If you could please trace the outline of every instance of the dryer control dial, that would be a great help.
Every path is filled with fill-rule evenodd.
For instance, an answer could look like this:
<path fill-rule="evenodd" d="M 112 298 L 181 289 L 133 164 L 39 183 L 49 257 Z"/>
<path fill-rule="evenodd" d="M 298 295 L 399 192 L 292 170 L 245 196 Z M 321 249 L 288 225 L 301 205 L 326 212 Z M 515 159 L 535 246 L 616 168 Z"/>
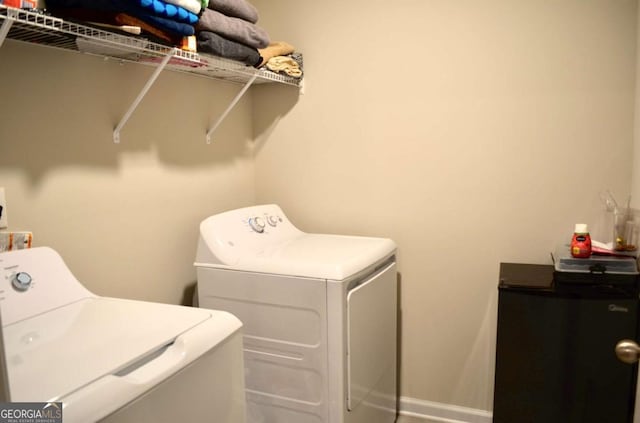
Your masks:
<path fill-rule="evenodd" d="M 27 291 L 31 285 L 32 281 L 32 277 L 28 273 L 24 272 L 18 272 L 13 276 L 12 280 L 12 284 L 15 289 L 21 292 Z"/>
<path fill-rule="evenodd" d="M 267 218 L 268 223 L 272 226 L 275 227 L 281 220 L 282 219 L 274 215 L 269 215 Z"/>
<path fill-rule="evenodd" d="M 265 224 L 264 220 L 260 217 L 254 217 L 249 219 L 249 224 L 252 230 L 253 230 L 258 233 L 263 233 L 265 228 Z"/>

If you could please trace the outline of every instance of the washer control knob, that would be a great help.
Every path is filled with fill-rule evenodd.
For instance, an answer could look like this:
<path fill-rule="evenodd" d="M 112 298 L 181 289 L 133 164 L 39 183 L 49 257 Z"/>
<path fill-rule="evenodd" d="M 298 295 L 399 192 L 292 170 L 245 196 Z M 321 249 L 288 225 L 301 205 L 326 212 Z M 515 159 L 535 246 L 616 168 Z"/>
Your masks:
<path fill-rule="evenodd" d="M 265 224 L 264 220 L 260 217 L 254 217 L 249 219 L 249 224 L 252 229 L 256 232 L 259 233 L 263 233 L 265 228 Z"/>
<path fill-rule="evenodd" d="M 17 290 L 22 292 L 27 290 L 31 285 L 32 281 L 32 277 L 28 273 L 24 272 L 19 272 L 14 275 L 12 282 L 13 287 Z"/>
<path fill-rule="evenodd" d="M 269 215 L 267 218 L 268 223 L 272 226 L 274 227 L 277 225 L 279 221 L 278 217 L 273 215 Z"/>

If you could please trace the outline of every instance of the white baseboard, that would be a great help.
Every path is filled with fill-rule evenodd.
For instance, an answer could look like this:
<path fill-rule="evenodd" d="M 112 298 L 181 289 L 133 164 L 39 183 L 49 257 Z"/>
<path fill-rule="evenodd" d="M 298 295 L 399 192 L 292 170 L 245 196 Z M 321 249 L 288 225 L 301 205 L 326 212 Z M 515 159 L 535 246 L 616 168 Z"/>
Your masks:
<path fill-rule="evenodd" d="M 409 416 L 415 419 L 422 419 L 428 422 L 457 423 L 492 423 L 492 413 L 488 411 L 429 401 L 406 397 L 400 397 L 399 410 L 399 415 L 404 416 Z"/>

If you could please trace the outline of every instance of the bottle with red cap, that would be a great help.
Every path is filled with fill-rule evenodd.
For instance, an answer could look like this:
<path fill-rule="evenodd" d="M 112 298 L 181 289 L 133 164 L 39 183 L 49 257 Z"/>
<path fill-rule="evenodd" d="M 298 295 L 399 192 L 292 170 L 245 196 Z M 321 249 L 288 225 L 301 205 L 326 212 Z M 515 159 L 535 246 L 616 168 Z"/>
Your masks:
<path fill-rule="evenodd" d="M 570 247 L 571 255 L 576 258 L 589 258 L 591 254 L 592 250 L 591 240 L 587 224 L 576 224 Z"/>

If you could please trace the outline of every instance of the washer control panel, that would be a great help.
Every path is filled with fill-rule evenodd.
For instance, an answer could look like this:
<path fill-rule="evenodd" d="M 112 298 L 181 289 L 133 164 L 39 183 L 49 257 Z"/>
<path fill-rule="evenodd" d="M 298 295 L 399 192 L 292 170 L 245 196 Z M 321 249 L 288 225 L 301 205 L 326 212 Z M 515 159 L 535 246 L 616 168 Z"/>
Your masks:
<path fill-rule="evenodd" d="M 71 273 L 60 256 L 52 249 L 45 247 L 34 248 L 0 253 L 0 309 L 3 326 L 40 314 L 47 311 L 93 295 L 80 284 Z"/>

